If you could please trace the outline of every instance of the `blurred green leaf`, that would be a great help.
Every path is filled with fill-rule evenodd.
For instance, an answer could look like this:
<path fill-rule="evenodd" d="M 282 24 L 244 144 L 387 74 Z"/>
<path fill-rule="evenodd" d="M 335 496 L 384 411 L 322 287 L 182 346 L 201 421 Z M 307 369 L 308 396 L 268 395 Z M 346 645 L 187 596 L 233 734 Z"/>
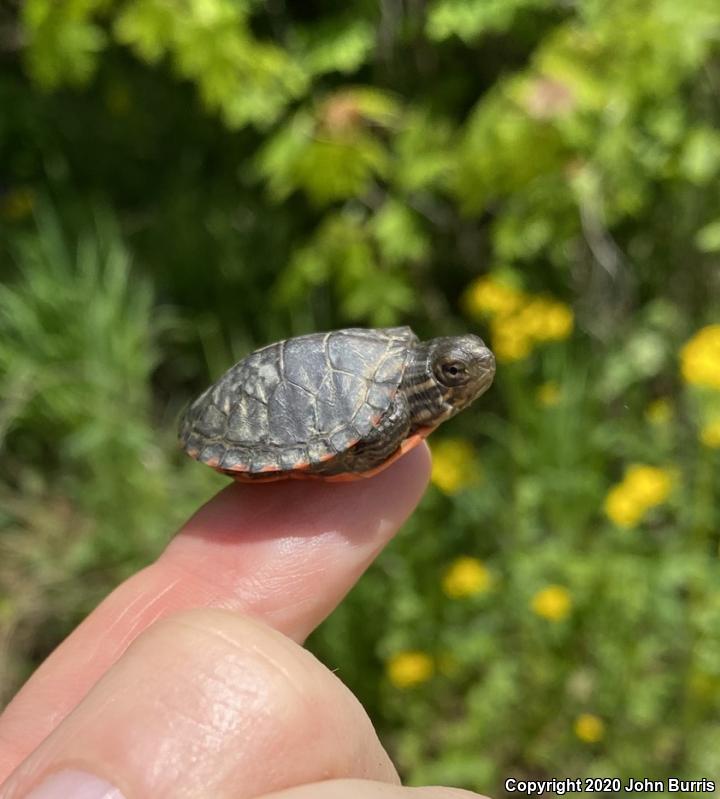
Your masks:
<path fill-rule="evenodd" d="M 697 232 L 695 240 L 696 245 L 702 252 L 713 252 L 720 251 L 720 219 L 707 224 Z"/>
<path fill-rule="evenodd" d="M 401 110 L 395 98 L 383 92 L 354 87 L 349 87 L 326 97 L 311 110 L 301 110 L 265 144 L 258 156 L 258 169 L 272 196 L 278 201 L 299 190 L 305 192 L 314 203 L 323 205 L 342 199 L 361 196 L 371 190 L 374 180 L 386 175 L 390 168 L 390 156 L 378 130 L 371 125 L 392 125 L 396 120 Z"/>
<path fill-rule="evenodd" d="M 180 76 L 195 82 L 203 100 L 210 109 L 220 111 L 229 127 L 238 128 L 250 123 L 264 125 L 274 121 L 292 99 L 301 94 L 306 87 L 307 77 L 302 69 L 281 47 L 256 40 L 248 26 L 248 5 L 234 0 L 185 0 L 179 5 L 172 5 L 162 0 L 129 0 L 115 20 L 115 34 L 119 41 L 135 49 L 141 57 L 153 63 L 168 53 Z"/>
<path fill-rule="evenodd" d="M 715 176 L 720 168 L 720 132 L 704 126 L 699 126 L 687 131 L 682 151 L 680 157 L 680 172 L 695 184 L 705 184 Z"/>
<path fill-rule="evenodd" d="M 395 325 L 400 321 L 402 313 L 412 306 L 414 297 L 406 275 L 391 257 L 384 262 L 377 258 L 377 243 L 373 237 L 377 227 L 377 219 L 368 224 L 359 214 L 349 212 L 329 217 L 313 239 L 295 254 L 279 283 L 279 298 L 286 303 L 307 302 L 307 292 L 314 288 L 324 288 L 328 283 L 333 287 L 347 317 L 377 326 Z M 409 257 L 408 244 L 417 253 L 419 239 L 406 241 L 402 254 L 397 247 L 390 249 L 391 255 Z M 381 218 L 380 226 L 388 225 Z"/>
<path fill-rule="evenodd" d="M 383 256 L 391 263 L 398 263 L 408 260 L 412 261 L 420 259 L 429 252 L 429 244 L 415 216 L 407 207 L 396 201 L 388 200 L 374 217 L 372 223 L 374 233 Z"/>
<path fill-rule="evenodd" d="M 314 76 L 331 72 L 352 73 L 359 69 L 369 58 L 375 47 L 375 33 L 373 25 L 367 20 L 349 18 L 329 20 L 295 32 L 296 46 L 300 52 L 299 58 L 308 72 Z"/>
<path fill-rule="evenodd" d="M 395 140 L 395 160 L 393 164 L 393 181 L 403 192 L 414 192 L 446 183 L 455 162 L 453 134 L 453 128 L 448 120 L 436 117 L 427 112 L 418 109 L 407 114 Z"/>
<path fill-rule="evenodd" d="M 87 82 L 95 70 L 99 53 L 107 43 L 106 34 L 96 20 L 97 16 L 109 6 L 108 0 L 74 0 L 64 3 L 59 3 L 52 0 L 25 0 L 22 6 L 23 23 L 28 36 L 28 45 L 26 56 L 29 70 L 38 83 L 47 89 L 52 89 L 66 82 L 77 85 Z"/>
<path fill-rule="evenodd" d="M 427 34 L 432 39 L 441 41 L 455 35 L 469 43 L 481 34 L 506 30 L 512 23 L 517 12 L 529 9 L 551 7 L 551 3 L 545 0 L 437 0 L 429 10 L 426 28 Z"/>

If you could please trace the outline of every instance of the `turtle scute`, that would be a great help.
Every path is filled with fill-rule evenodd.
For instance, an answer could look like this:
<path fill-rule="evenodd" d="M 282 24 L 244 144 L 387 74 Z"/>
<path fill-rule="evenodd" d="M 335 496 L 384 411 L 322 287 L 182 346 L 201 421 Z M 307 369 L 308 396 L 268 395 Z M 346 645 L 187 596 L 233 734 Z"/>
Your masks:
<path fill-rule="evenodd" d="M 372 330 L 359 328 L 297 337 L 267 346 L 251 354 L 231 368 L 190 406 L 181 425 L 181 441 L 190 455 L 222 471 L 255 473 L 280 472 L 311 468 L 341 455 L 368 435 L 389 408 L 400 384 L 411 345 L 418 340 L 409 327 Z"/>

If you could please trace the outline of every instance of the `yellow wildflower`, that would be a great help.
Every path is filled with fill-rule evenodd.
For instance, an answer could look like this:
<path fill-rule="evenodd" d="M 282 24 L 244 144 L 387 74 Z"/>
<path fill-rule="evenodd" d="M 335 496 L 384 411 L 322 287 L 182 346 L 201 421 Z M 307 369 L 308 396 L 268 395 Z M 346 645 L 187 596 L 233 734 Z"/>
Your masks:
<path fill-rule="evenodd" d="M 548 407 L 553 406 L 558 404 L 560 400 L 561 394 L 559 387 L 554 381 L 548 381 L 539 387 L 536 393 L 537 401 L 543 406 Z"/>
<path fill-rule="evenodd" d="M 532 349 L 530 340 L 526 337 L 517 337 L 501 335 L 502 336 L 495 336 L 492 341 L 492 348 L 499 363 L 510 363 L 516 361 L 522 360 L 528 356 Z"/>
<path fill-rule="evenodd" d="M 543 297 L 534 297 L 515 315 L 514 320 L 527 336 L 539 342 L 566 339 L 573 330 L 574 314 L 568 306 L 561 302 Z"/>
<path fill-rule="evenodd" d="M 549 304 L 547 300 L 541 297 L 536 297 L 527 302 L 517 314 L 514 319 L 515 323 L 523 330 L 525 334 L 531 338 L 539 341 L 545 339 L 545 333 Z"/>
<path fill-rule="evenodd" d="M 704 327 L 693 336 L 684 346 L 681 351 L 681 370 L 683 378 L 690 384 L 697 385 L 720 390 L 720 323 Z"/>
<path fill-rule="evenodd" d="M 446 572 L 442 581 L 442 587 L 445 594 L 451 598 L 456 599 L 487 592 L 491 584 L 491 575 L 489 569 L 479 560 L 468 555 L 457 559 Z"/>
<path fill-rule="evenodd" d="M 604 504 L 604 509 L 607 516 L 617 525 L 623 527 L 631 527 L 636 525 L 647 511 L 626 489 L 625 484 L 621 483 L 610 489 L 606 497 Z"/>
<path fill-rule="evenodd" d="M 532 350 L 532 340 L 523 326 L 519 322 L 519 316 L 512 316 L 508 317 L 497 317 L 493 319 L 491 327 L 492 348 L 498 361 L 502 363 L 508 363 L 526 358 Z"/>
<path fill-rule="evenodd" d="M 709 448 L 720 448 L 720 417 L 708 421 L 702 428 L 700 432 L 700 440 L 703 445 Z"/>
<path fill-rule="evenodd" d="M 566 339 L 573 330 L 574 316 L 570 307 L 559 301 L 544 296 L 530 295 L 503 282 L 492 276 L 485 276 L 474 281 L 466 290 L 464 301 L 469 314 L 490 317 L 492 346 L 498 361 L 507 363 L 524 359 L 531 353 L 534 343 Z"/>
<path fill-rule="evenodd" d="M 499 362 L 509 362 L 523 359 L 529 355 L 535 343 L 564 339 L 571 334 L 573 323 L 573 314 L 570 308 L 562 303 L 539 297 L 529 300 L 514 313 L 506 315 L 497 314 L 492 318 L 491 331 L 492 344 Z"/>
<path fill-rule="evenodd" d="M 647 407 L 645 411 L 645 417 L 649 423 L 659 426 L 666 425 L 671 421 L 673 413 L 672 405 L 669 399 L 664 397 L 660 397 L 652 401 Z"/>
<path fill-rule="evenodd" d="M 555 301 L 549 303 L 545 311 L 543 327 L 543 334 L 542 338 L 545 340 L 563 340 L 569 337 L 572 332 L 574 324 L 574 314 L 571 308 L 563 303 Z"/>
<path fill-rule="evenodd" d="M 624 481 L 630 493 L 634 495 L 638 502 L 650 507 L 660 504 L 665 501 L 670 492 L 672 484 L 672 477 L 668 470 L 647 465 L 638 464 L 630 466 L 627 470 Z"/>
<path fill-rule="evenodd" d="M 421 651 L 404 651 L 395 654 L 390 658 L 386 666 L 388 678 L 392 684 L 399 688 L 406 688 L 418 685 L 429 680 L 434 674 L 434 664 L 432 658 L 427 654 Z"/>
<path fill-rule="evenodd" d="M 445 438 L 432 445 L 432 452 L 433 458 L 431 480 L 440 490 L 449 495 L 454 494 L 476 481 L 479 477 L 479 469 L 473 447 L 467 440 L 455 438 Z"/>
<path fill-rule="evenodd" d="M 516 310 L 523 300 L 524 293 L 490 276 L 476 279 L 466 290 L 465 299 L 466 306 L 469 312 L 477 316 L 508 315 Z"/>
<path fill-rule="evenodd" d="M 602 719 L 596 715 L 589 713 L 583 713 L 578 716 L 574 723 L 574 731 L 576 736 L 582 741 L 590 744 L 599 742 L 604 737 L 605 729 L 605 725 Z"/>
<path fill-rule="evenodd" d="M 551 621 L 560 621 L 564 619 L 569 615 L 572 605 L 572 601 L 570 593 L 567 588 L 554 584 L 546 587 L 535 594 L 531 601 L 531 607 L 534 613 Z"/>
<path fill-rule="evenodd" d="M 617 526 L 628 527 L 636 525 L 651 508 L 663 503 L 669 495 L 672 488 L 673 480 L 672 473 L 666 469 L 640 464 L 629 466 L 622 481 L 611 488 L 606 497 L 604 504 L 605 513 Z"/>

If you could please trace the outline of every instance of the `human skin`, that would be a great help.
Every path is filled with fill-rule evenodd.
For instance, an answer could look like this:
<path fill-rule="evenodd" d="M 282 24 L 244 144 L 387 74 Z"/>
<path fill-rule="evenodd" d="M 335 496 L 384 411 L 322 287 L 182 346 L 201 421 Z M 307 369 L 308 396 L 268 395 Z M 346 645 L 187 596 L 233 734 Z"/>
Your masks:
<path fill-rule="evenodd" d="M 423 444 L 374 478 L 346 483 L 290 481 L 257 485 L 232 484 L 219 493 L 184 526 L 157 561 L 119 586 L 39 668 L 0 717 L 0 799 L 146 799 L 251 799 L 439 799 L 477 795 L 449 788 L 403 788 L 360 703 L 336 677 L 300 645 L 310 632 L 333 610 L 413 510 L 427 485 L 430 460 Z"/>

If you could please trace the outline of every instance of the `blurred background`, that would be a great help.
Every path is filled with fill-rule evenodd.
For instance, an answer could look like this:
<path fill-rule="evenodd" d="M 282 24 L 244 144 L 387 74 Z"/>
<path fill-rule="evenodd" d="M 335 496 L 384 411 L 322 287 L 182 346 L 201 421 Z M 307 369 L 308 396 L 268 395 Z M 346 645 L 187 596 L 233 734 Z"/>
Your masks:
<path fill-rule="evenodd" d="M 181 521 L 227 481 L 178 452 L 175 421 L 184 404 L 250 349 L 282 337 L 348 325 L 411 325 L 423 337 L 471 331 L 486 337 L 499 358 L 496 384 L 479 403 L 435 435 L 433 485 L 403 532 L 309 645 L 360 696 L 407 781 L 451 784 L 499 794 L 504 777 L 716 777 L 720 745 L 720 129 L 720 4 L 715 0 L 361 0 L 289 3 L 278 0 L 8 0 L 0 6 L 0 698 L 4 703 L 45 656 L 115 584 L 156 556 Z"/>

